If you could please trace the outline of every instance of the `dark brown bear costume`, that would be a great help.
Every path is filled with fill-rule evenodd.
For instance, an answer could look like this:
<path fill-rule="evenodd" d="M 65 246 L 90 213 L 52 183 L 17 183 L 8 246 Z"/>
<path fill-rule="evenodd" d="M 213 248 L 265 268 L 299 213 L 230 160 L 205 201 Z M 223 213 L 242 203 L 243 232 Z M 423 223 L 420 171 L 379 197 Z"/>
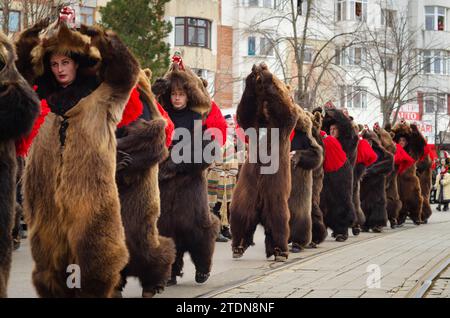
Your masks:
<path fill-rule="evenodd" d="M 398 225 L 403 225 L 408 215 L 416 225 L 420 225 L 422 222 L 422 210 L 423 200 L 422 191 L 420 185 L 420 181 L 416 173 L 416 164 L 415 164 L 398 176 L 398 187 L 400 198 L 402 202 L 402 207 L 399 213 L 399 217 L 397 221 Z M 405 151 L 416 161 L 422 157 L 426 143 L 417 126 L 413 124 L 410 125 L 404 121 L 398 123 L 391 129 L 394 134 L 394 141 L 398 143 L 398 142 L 401 137 L 405 137 L 408 143 L 405 148 Z"/>
<path fill-rule="evenodd" d="M 386 194 L 387 204 L 386 208 L 387 212 L 387 216 L 389 220 L 391 228 L 396 228 L 397 224 L 397 220 L 399 216 L 399 212 L 402 206 L 398 190 L 398 177 L 397 179 L 398 168 L 399 167 L 395 166 L 395 170 L 390 173 L 386 176 Z M 393 155 L 395 155 L 397 150 L 395 142 L 393 140 L 394 135 L 377 125 L 374 126 L 374 131 L 377 135 L 383 147 Z"/>
<path fill-rule="evenodd" d="M 42 40 L 26 38 L 36 36 L 38 32 L 24 33 L 18 43 L 23 58 L 22 65 L 32 62 L 37 83 L 40 96 L 47 99 L 52 112 L 48 114 L 31 148 L 24 175 L 24 208 L 30 231 L 30 243 L 35 266 L 33 272 L 33 283 L 40 297 L 111 297 L 120 281 L 120 273 L 128 262 L 128 254 L 120 211 L 120 202 L 115 178 L 116 166 L 116 139 L 115 132 L 132 90 L 136 85 L 140 69 L 137 61 L 115 33 L 95 28 L 82 28 L 82 33 L 71 30 L 63 23 L 58 26 L 53 25 L 44 32 Z M 64 89 L 59 88 L 54 82 L 48 61 L 51 53 L 74 54 L 80 58 L 76 82 Z M 72 265 L 78 265 L 80 286 L 68 286 L 67 281 Z M 80 91 L 88 82 L 84 81 L 83 73 L 89 71 L 95 63 L 99 64 L 98 72 L 90 73 L 89 80 L 95 80 L 96 86 Z M 30 53 L 30 43 L 38 44 Z"/>
<path fill-rule="evenodd" d="M 325 172 L 320 206 L 324 214 L 325 224 L 333 230 L 333 235 L 339 241 L 345 241 L 348 237 L 348 228 L 353 226 L 356 216 L 353 200 L 353 185 L 354 179 L 353 175 L 357 152 L 358 137 L 350 119 L 340 110 L 334 109 L 326 109 L 323 121 L 323 129 L 328 135 L 330 132 L 330 126 L 334 124 L 337 125 L 339 132 L 339 141 L 347 157 L 346 163 L 337 172 Z"/>
<path fill-rule="evenodd" d="M 271 136 L 271 128 L 279 128 L 279 161 L 279 169 L 273 174 L 261 174 L 262 165 L 258 157 L 258 163 L 252 163 L 247 159 L 241 169 L 231 206 L 231 222 L 233 257 L 237 258 L 242 257 L 245 251 L 253 242 L 253 236 L 259 222 L 265 227 L 265 245 L 267 258 L 274 255 L 276 261 L 285 261 L 288 256 L 289 224 L 289 213 L 288 200 L 291 189 L 290 156 L 290 149 L 291 145 L 289 137 L 297 122 L 299 115 L 297 106 L 293 102 L 286 86 L 270 72 L 265 64 L 253 67 L 252 72 L 246 79 L 246 87 L 237 110 L 237 117 L 238 123 L 242 129 L 255 128 L 258 138 L 264 138 L 263 142 L 267 142 L 270 152 Z M 260 128 L 268 128 L 265 136 Z"/>
<path fill-rule="evenodd" d="M 291 160 L 291 174 L 292 188 L 288 203 L 290 212 L 290 218 L 289 222 L 290 228 L 290 241 L 292 244 L 292 252 L 296 253 L 307 247 L 312 241 L 312 217 L 313 181 L 313 171 L 322 165 L 323 155 L 322 149 L 312 135 L 312 128 L 313 124 L 310 115 L 299 107 L 300 116 L 295 127 L 295 134 L 291 143 L 291 151 L 296 151 Z"/>
<path fill-rule="evenodd" d="M 39 101 L 36 95 L 28 84 L 16 69 L 15 62 L 16 57 L 14 47 L 3 33 L 0 31 L 0 190 L 0 298 L 6 297 L 7 293 L 7 286 L 11 263 L 12 241 L 12 233 L 16 196 L 16 154 L 15 141 L 20 137 L 30 132 L 34 121 L 39 112 Z"/>
<path fill-rule="evenodd" d="M 120 196 L 122 221 L 124 225 L 127 245 L 130 256 L 130 260 L 127 266 L 122 272 L 122 283 L 119 287 L 120 292 L 125 285 L 127 276 L 138 276 L 143 288 L 143 297 L 152 297 L 158 292 L 162 291 L 170 277 L 171 266 L 175 259 L 175 246 L 173 240 L 159 235 L 157 227 L 157 222 L 160 215 L 160 204 L 158 178 L 158 164 L 167 158 L 166 135 L 164 129 L 167 124 L 157 109 L 148 76 L 142 71 L 138 82 L 140 97 L 143 108 L 143 112 L 139 119 L 129 125 L 118 130 L 118 170 L 116 176 Z"/>
<path fill-rule="evenodd" d="M 194 162 L 195 151 L 203 151 L 210 143 L 204 141 L 200 148 L 191 151 L 191 163 L 184 162 L 180 163 L 175 163 L 172 158 L 172 153 L 164 162 L 160 164 L 159 181 L 161 200 L 161 215 L 158 222 L 158 226 L 161 235 L 172 238 L 175 242 L 176 248 L 176 257 L 172 269 L 172 275 L 169 285 L 176 284 L 176 277 L 182 275 L 184 253 L 189 253 L 196 269 L 196 282 L 203 283 L 208 279 L 211 269 L 216 237 L 219 232 L 220 220 L 211 213 L 208 206 L 206 171 L 211 163 L 203 160 L 199 162 Z M 188 97 L 187 109 L 193 116 L 188 123 L 193 125 L 194 119 L 201 120 L 208 115 L 211 109 L 211 101 L 208 93 L 201 80 L 189 69 L 181 70 L 178 65 L 174 63 L 164 79 L 158 80 L 158 93 L 160 102 L 174 122 L 176 127 L 175 112 L 172 108 L 170 100 L 171 91 L 173 83 L 181 84 Z M 194 147 L 194 135 L 190 128 L 192 139 L 189 146 Z"/>
<path fill-rule="evenodd" d="M 381 232 L 383 227 L 387 225 L 386 194 L 386 176 L 393 172 L 394 168 L 394 156 L 383 147 L 377 135 L 373 132 L 368 130 L 363 130 L 362 137 L 368 141 L 377 155 L 377 161 L 366 169 L 366 171 L 361 183 L 360 194 L 362 209 L 365 215 L 366 222 L 363 226 L 363 230 L 367 231 L 371 229 L 375 232 Z"/>
<path fill-rule="evenodd" d="M 418 161 L 416 165 L 417 167 L 416 172 L 420 180 L 421 192 L 423 198 L 422 211 L 422 223 L 428 223 L 428 219 L 431 217 L 432 211 L 430 204 L 430 194 L 432 186 L 432 169 L 433 163 L 431 158 L 429 154 L 425 153 Z"/>
<path fill-rule="evenodd" d="M 319 244 L 323 242 L 326 238 L 328 234 L 327 228 L 324 222 L 323 213 L 320 207 L 320 195 L 323 187 L 323 183 L 324 173 L 323 165 L 321 163 L 317 168 L 313 170 L 313 179 L 312 202 L 312 240 L 311 247 L 315 247 Z M 323 154 L 322 157 L 324 156 L 325 152 L 323 143 L 323 139 L 321 135 L 322 121 L 322 116 L 320 112 L 315 112 L 314 115 L 310 114 L 313 123 L 312 134 L 314 138 L 318 144 L 322 149 Z"/>

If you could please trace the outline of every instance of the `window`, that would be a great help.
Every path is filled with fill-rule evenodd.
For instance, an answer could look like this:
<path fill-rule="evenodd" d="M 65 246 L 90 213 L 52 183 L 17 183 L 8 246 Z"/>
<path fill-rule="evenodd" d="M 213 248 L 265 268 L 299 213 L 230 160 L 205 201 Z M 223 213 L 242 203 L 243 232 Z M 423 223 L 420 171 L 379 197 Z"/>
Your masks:
<path fill-rule="evenodd" d="M 19 32 L 21 28 L 20 26 L 21 16 L 21 15 L 20 11 L 9 10 L 9 24 L 8 28 L 10 33 Z M 3 24 L 3 12 L 4 11 L 0 10 L 0 24 Z"/>
<path fill-rule="evenodd" d="M 441 50 L 424 50 L 422 54 L 422 67 L 423 73 L 428 74 L 445 75 L 450 74 L 448 59 L 449 61 L 449 55 L 447 51 Z"/>
<path fill-rule="evenodd" d="M 274 50 L 273 45 L 269 39 L 265 38 L 260 38 L 260 55 L 265 56 L 273 56 L 274 54 Z"/>
<path fill-rule="evenodd" d="M 392 28 L 394 28 L 397 14 L 397 12 L 393 10 L 382 9 L 381 12 L 381 25 L 386 26 Z"/>
<path fill-rule="evenodd" d="M 387 71 L 394 71 L 394 57 L 391 55 L 385 55 L 384 58 L 384 66 Z"/>
<path fill-rule="evenodd" d="M 363 65 L 364 62 L 366 58 L 366 53 L 364 49 L 363 48 L 355 47 L 351 47 L 344 49 L 340 48 L 336 49 L 336 58 L 335 60 L 337 65 Z"/>
<path fill-rule="evenodd" d="M 313 59 L 314 51 L 312 48 L 305 48 L 304 53 L 304 57 L 303 55 L 304 61 L 304 63 L 312 63 Z"/>
<path fill-rule="evenodd" d="M 443 31 L 445 30 L 447 9 L 443 7 L 433 6 L 425 6 L 425 30 Z"/>
<path fill-rule="evenodd" d="M 335 64 L 337 65 L 341 65 L 341 57 L 342 53 L 341 48 L 336 48 L 335 51 Z"/>
<path fill-rule="evenodd" d="M 211 22 L 207 20 L 187 17 L 180 18 L 175 18 L 175 46 L 191 46 L 198 47 L 211 48 Z"/>
<path fill-rule="evenodd" d="M 263 7 L 266 8 L 273 8 L 274 6 L 272 2 L 272 0 L 263 0 Z"/>
<path fill-rule="evenodd" d="M 365 87 L 357 86 L 345 86 L 339 86 L 340 106 L 342 108 L 360 108 L 364 109 L 367 108 L 367 92 Z"/>
<path fill-rule="evenodd" d="M 248 6 L 251 7 L 258 7 L 259 5 L 259 0 L 248 0 Z"/>
<path fill-rule="evenodd" d="M 437 94 L 431 94 L 425 95 L 424 100 L 425 112 L 428 113 L 434 113 L 436 112 L 442 114 L 446 114 L 447 112 L 447 94 L 443 93 L 439 93 Z"/>
<path fill-rule="evenodd" d="M 95 8 L 89 7 L 81 7 L 80 10 L 80 17 L 81 23 L 91 26 L 94 24 L 95 20 L 94 21 Z"/>
<path fill-rule="evenodd" d="M 255 56 L 256 54 L 256 38 L 252 36 L 250 37 L 248 37 L 248 56 Z"/>
<path fill-rule="evenodd" d="M 298 0 L 297 5 L 297 10 L 299 15 L 306 16 L 307 12 L 308 2 L 307 0 Z M 314 4 L 311 4 L 311 10 L 313 5 Z"/>
<path fill-rule="evenodd" d="M 367 0 L 337 0 L 336 5 L 336 17 L 337 21 L 348 20 L 352 20 L 367 21 Z"/>

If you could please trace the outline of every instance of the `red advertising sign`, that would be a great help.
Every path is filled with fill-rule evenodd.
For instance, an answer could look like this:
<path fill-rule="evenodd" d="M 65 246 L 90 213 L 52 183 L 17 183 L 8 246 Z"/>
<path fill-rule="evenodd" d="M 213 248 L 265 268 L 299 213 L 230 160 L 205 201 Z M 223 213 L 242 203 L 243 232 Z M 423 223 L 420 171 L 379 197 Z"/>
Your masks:
<path fill-rule="evenodd" d="M 404 119 L 408 121 L 419 121 L 421 120 L 421 116 L 418 104 L 404 104 L 406 105 L 402 105 L 400 109 L 398 114 L 398 118 L 399 120 L 403 118 Z"/>

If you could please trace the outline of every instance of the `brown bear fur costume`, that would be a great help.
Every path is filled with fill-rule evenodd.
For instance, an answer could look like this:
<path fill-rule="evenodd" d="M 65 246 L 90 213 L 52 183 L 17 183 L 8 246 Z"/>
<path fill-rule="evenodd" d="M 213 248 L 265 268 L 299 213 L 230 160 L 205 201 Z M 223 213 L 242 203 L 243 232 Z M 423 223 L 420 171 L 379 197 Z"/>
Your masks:
<path fill-rule="evenodd" d="M 139 92 L 143 101 L 143 106 L 148 108 L 139 119 L 124 128 L 118 141 L 117 149 L 119 154 L 126 155 L 130 160 L 124 166 L 118 158 L 119 167 L 116 176 L 120 196 L 122 221 L 124 225 L 127 245 L 130 256 L 130 260 L 127 266 L 122 272 L 123 281 L 118 290 L 122 290 L 126 283 L 127 276 L 138 276 L 141 283 L 144 297 L 151 297 L 158 292 L 162 291 L 170 277 L 171 271 L 171 266 L 175 259 L 175 246 L 173 240 L 159 235 L 157 227 L 157 222 L 160 215 L 160 204 L 158 178 L 158 164 L 167 158 L 166 135 L 164 129 L 166 123 L 160 114 L 155 104 L 155 99 L 150 86 L 150 79 L 142 70 L 139 80 Z M 150 118 L 145 118 L 148 110 Z"/>
<path fill-rule="evenodd" d="M 271 141 L 271 128 L 279 128 L 279 170 L 273 174 L 261 174 L 262 164 L 258 158 L 258 163 L 250 163 L 248 158 L 241 169 L 231 205 L 231 222 L 233 257 L 238 258 L 242 256 L 247 248 L 253 243 L 253 236 L 257 226 L 260 222 L 264 227 L 266 256 L 268 258 L 274 255 L 276 261 L 285 261 L 288 256 L 289 224 L 289 213 L 288 200 L 291 189 L 290 150 L 291 145 L 289 137 L 297 122 L 299 115 L 298 108 L 291 99 L 290 94 L 286 86 L 270 72 L 265 64 L 253 67 L 251 74 L 246 78 L 246 87 L 237 110 L 237 117 L 238 123 L 242 129 L 254 128 L 259 138 L 264 137 L 270 149 Z M 267 128 L 267 135 L 263 137 L 260 128 Z"/>
<path fill-rule="evenodd" d="M 429 155 L 427 155 L 418 161 L 416 165 L 417 167 L 416 172 L 419 178 L 421 189 L 421 193 L 423 198 L 422 211 L 422 223 L 428 223 L 428 219 L 431 217 L 432 211 L 430 204 L 430 196 L 432 185 L 432 167 L 433 163 Z"/>
<path fill-rule="evenodd" d="M 323 187 L 323 183 L 324 173 L 323 165 L 321 164 L 315 169 L 313 171 L 312 210 L 312 241 L 311 246 L 314 247 L 319 244 L 323 242 L 326 238 L 328 234 L 327 228 L 324 222 L 324 218 L 323 213 L 320 207 L 320 195 Z M 313 124 L 312 134 L 314 138 L 319 145 L 322 149 L 322 158 L 325 154 L 323 139 L 321 135 L 322 121 L 322 116 L 320 112 L 315 112 L 314 115 L 310 114 Z"/>
<path fill-rule="evenodd" d="M 206 169 L 212 164 L 204 161 L 197 163 L 193 160 L 196 151 L 192 150 L 191 162 L 173 163 L 172 154 L 165 161 L 160 164 L 159 179 L 161 202 L 161 215 L 158 222 L 160 234 L 174 239 L 176 247 L 176 257 L 172 269 L 172 275 L 169 285 L 176 284 L 176 277 L 183 275 L 182 270 L 184 265 L 183 258 L 185 252 L 189 253 L 196 269 L 196 281 L 203 284 L 208 278 L 211 270 L 216 238 L 219 232 L 220 220 L 210 212 L 208 203 Z M 172 108 L 170 98 L 173 83 L 181 83 L 188 96 L 187 109 L 194 114 L 199 121 L 211 111 L 211 101 L 208 93 L 201 80 L 190 69 L 180 70 L 177 64 L 173 64 L 170 71 L 166 74 L 165 78 L 158 81 L 161 89 L 158 93 L 161 104 L 171 117 Z M 201 148 L 194 150 L 203 151 L 209 143 L 204 141 Z M 192 139 L 190 145 L 194 148 L 194 139 Z"/>
<path fill-rule="evenodd" d="M 40 90 L 51 84 L 52 76 L 48 63 L 49 55 L 56 52 L 64 54 L 74 53 L 81 57 L 77 77 L 82 73 L 84 67 L 90 67 L 101 59 L 96 79 L 100 85 L 80 99 L 60 96 L 59 101 L 72 102 L 70 110 L 59 116 L 55 107 L 47 116 L 31 148 L 24 175 L 24 208 L 30 231 L 30 243 L 35 266 L 33 272 L 33 283 L 40 297 L 111 297 L 120 280 L 120 272 L 128 262 L 128 254 L 120 211 L 119 195 L 115 180 L 116 164 L 116 140 L 115 131 L 139 74 L 139 63 L 116 35 L 97 28 L 82 28 L 81 32 L 71 31 L 63 23 L 56 29 L 48 28 L 39 43 L 31 52 L 34 69 L 37 79 L 42 78 Z M 80 286 L 72 288 L 67 285 L 69 265 L 78 265 Z M 23 38 L 18 43 L 19 49 L 25 50 L 27 46 L 21 48 L 20 44 L 34 42 Z M 51 98 L 60 91 L 53 91 Z"/>
<path fill-rule="evenodd" d="M 398 180 L 397 175 L 398 167 L 393 167 L 396 169 L 386 176 L 386 182 L 387 216 L 389 220 L 391 228 L 395 228 L 397 225 L 397 220 L 399 216 L 399 212 L 402 206 L 398 190 Z M 378 125 L 375 125 L 374 130 L 380 140 L 383 147 L 393 155 L 395 155 L 396 151 L 396 145 L 393 139 L 394 135 L 382 128 Z"/>
<path fill-rule="evenodd" d="M 3 33 L 0 31 L 0 189 L 0 298 L 7 297 L 7 286 L 11 264 L 12 242 L 12 232 L 16 198 L 16 154 L 15 141 L 25 134 L 29 133 L 36 118 L 39 112 L 39 101 L 36 95 L 26 81 L 19 73 L 16 68 L 15 63 L 16 56 L 14 47 Z"/>
<path fill-rule="evenodd" d="M 398 225 L 402 225 L 408 216 L 411 218 L 416 225 L 420 225 L 422 222 L 422 210 L 423 200 L 422 191 L 420 185 L 420 181 L 416 173 L 416 164 L 414 164 L 402 174 L 398 176 L 398 187 L 400 198 L 402 202 L 402 207 L 399 213 L 399 217 L 397 221 Z M 399 122 L 391 129 L 395 136 L 393 141 L 398 142 L 401 137 L 405 137 L 408 143 L 405 148 L 405 151 L 416 161 L 422 157 L 426 143 L 417 126 L 413 124 L 410 125 L 405 122 Z"/>
<path fill-rule="evenodd" d="M 306 247 L 312 242 L 312 217 L 313 181 L 313 171 L 322 165 L 323 155 L 323 151 L 315 139 L 312 134 L 313 125 L 312 121 L 311 114 L 306 112 L 299 107 L 300 116 L 295 127 L 295 136 L 291 143 L 291 151 L 296 151 L 291 160 L 291 174 L 292 188 L 288 203 L 290 212 L 290 218 L 289 222 L 290 228 L 290 241 L 292 244 L 292 252 L 299 252 Z"/>
<path fill-rule="evenodd" d="M 323 121 L 323 129 L 328 135 L 330 132 L 330 126 L 334 124 L 337 125 L 339 132 L 339 141 L 343 149 L 347 156 L 347 161 L 342 168 L 335 172 L 325 172 L 320 205 L 324 215 L 325 220 L 325 224 L 333 230 L 333 234 L 339 242 L 348 239 L 348 228 L 353 226 L 356 218 L 356 214 L 353 199 L 354 168 L 357 155 L 357 151 L 358 137 L 351 121 L 341 110 L 333 109 L 326 109 Z"/>
<path fill-rule="evenodd" d="M 363 130 L 362 137 L 368 141 L 378 157 L 376 162 L 367 168 L 364 176 L 361 182 L 360 194 L 361 200 L 361 206 L 365 216 L 365 223 L 362 228 L 367 231 L 371 229 L 375 232 L 381 232 L 382 228 L 387 225 L 386 194 L 386 176 L 390 174 L 394 171 L 394 156 L 383 147 L 377 135 L 373 132 L 368 130 Z"/>

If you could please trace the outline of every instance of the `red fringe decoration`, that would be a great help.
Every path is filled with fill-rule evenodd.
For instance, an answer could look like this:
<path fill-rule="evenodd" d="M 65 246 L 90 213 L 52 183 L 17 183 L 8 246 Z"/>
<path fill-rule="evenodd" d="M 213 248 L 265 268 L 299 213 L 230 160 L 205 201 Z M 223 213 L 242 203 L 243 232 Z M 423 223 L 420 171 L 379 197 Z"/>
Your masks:
<path fill-rule="evenodd" d="M 22 137 L 16 141 L 16 155 L 22 157 L 26 157 L 34 139 L 37 135 L 41 126 L 44 122 L 46 117 L 50 111 L 50 109 L 46 101 L 47 100 L 41 100 L 41 107 L 40 114 L 34 123 L 32 130 L 29 135 Z"/>
<path fill-rule="evenodd" d="M 175 128 L 174 124 L 170 118 L 168 114 L 160 104 L 155 100 L 155 102 L 159 111 L 162 116 L 166 121 L 167 124 L 165 129 L 166 137 L 166 146 L 169 147 L 172 143 L 173 133 Z"/>
<path fill-rule="evenodd" d="M 325 151 L 324 162 L 323 166 L 325 172 L 335 172 L 342 168 L 345 163 L 347 159 L 346 153 L 344 152 L 340 143 L 337 139 L 332 136 L 328 136 L 323 139 Z"/>
<path fill-rule="evenodd" d="M 216 104 L 213 100 L 211 105 L 212 107 L 210 112 L 204 123 L 206 125 L 207 129 L 211 128 L 215 128 L 220 130 L 222 134 L 222 139 L 219 139 L 220 136 L 216 136 L 213 132 L 213 135 L 214 139 L 218 141 L 221 147 L 225 144 L 227 136 L 227 131 L 228 125 L 217 104 Z"/>
<path fill-rule="evenodd" d="M 140 99 L 140 95 L 137 89 L 137 87 L 135 87 L 132 91 L 130 95 L 130 97 L 126 106 L 124 110 L 121 122 L 119 123 L 117 127 L 120 128 L 127 126 L 135 121 L 142 115 L 143 111 L 143 105 Z"/>
<path fill-rule="evenodd" d="M 365 165 L 364 166 L 368 167 L 377 161 L 378 158 L 377 155 L 370 145 L 368 141 L 364 139 L 360 140 L 359 141 L 357 149 L 357 164 L 361 163 Z"/>
<path fill-rule="evenodd" d="M 398 166 L 398 174 L 402 174 L 415 163 L 415 160 L 411 157 L 409 155 L 403 148 L 400 144 L 396 144 L 397 149 L 394 158 L 395 165 Z"/>

